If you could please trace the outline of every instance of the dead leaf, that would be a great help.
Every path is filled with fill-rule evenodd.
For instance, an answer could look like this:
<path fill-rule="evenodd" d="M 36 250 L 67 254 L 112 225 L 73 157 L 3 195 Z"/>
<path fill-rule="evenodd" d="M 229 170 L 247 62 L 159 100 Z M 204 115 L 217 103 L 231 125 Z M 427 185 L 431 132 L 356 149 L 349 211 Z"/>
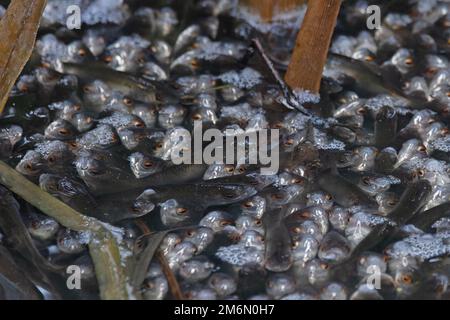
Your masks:
<path fill-rule="evenodd" d="M 32 53 L 41 17 L 46 5 L 47 0 L 12 0 L 4 16 L 0 21 L 0 115 L 3 110 L 13 86 Z"/>

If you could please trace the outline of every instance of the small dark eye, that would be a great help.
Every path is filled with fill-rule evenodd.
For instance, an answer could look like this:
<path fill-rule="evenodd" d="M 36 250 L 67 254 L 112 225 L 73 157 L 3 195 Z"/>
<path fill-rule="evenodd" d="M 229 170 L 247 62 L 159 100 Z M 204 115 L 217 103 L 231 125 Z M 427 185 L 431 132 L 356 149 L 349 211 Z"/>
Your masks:
<path fill-rule="evenodd" d="M 234 197 L 237 196 L 233 193 L 224 193 L 224 197 L 230 199 L 236 198 Z"/>
<path fill-rule="evenodd" d="M 320 266 L 322 269 L 327 270 L 329 267 L 329 265 L 325 263 L 321 263 Z"/>
<path fill-rule="evenodd" d="M 90 169 L 89 172 L 91 175 L 99 175 L 100 173 L 98 170 L 94 169 Z"/>
<path fill-rule="evenodd" d="M 414 60 L 410 57 L 406 59 L 405 60 L 405 64 L 408 65 L 413 65 L 414 64 Z"/>
<path fill-rule="evenodd" d="M 133 103 L 132 99 L 126 97 L 124 98 L 123 99 L 123 103 L 128 106 L 134 105 L 133 104 Z"/>
<path fill-rule="evenodd" d="M 233 173 L 234 171 L 234 167 L 230 166 L 226 166 L 225 169 L 226 172 L 229 173 Z"/>
<path fill-rule="evenodd" d="M 76 103 L 73 107 L 75 111 L 80 111 L 81 110 L 81 106 L 77 104 Z"/>
<path fill-rule="evenodd" d="M 365 59 L 367 62 L 371 62 L 375 60 L 374 59 L 372 56 L 366 56 Z"/>
<path fill-rule="evenodd" d="M 78 55 L 82 57 L 86 56 L 87 53 L 85 49 L 81 48 L 78 50 Z"/>
<path fill-rule="evenodd" d="M 112 61 L 113 59 L 114 58 L 110 55 L 106 56 L 103 58 L 104 61 L 108 63 Z"/>
<path fill-rule="evenodd" d="M 91 89 L 89 86 L 85 86 L 84 85 L 83 90 L 85 93 L 88 93 L 92 90 Z"/>
<path fill-rule="evenodd" d="M 33 169 L 33 166 L 29 163 L 28 162 L 25 166 L 26 169 L 30 171 L 34 170 Z"/>
<path fill-rule="evenodd" d="M 199 114 L 196 114 L 192 116 L 192 119 L 195 120 L 201 120 L 202 118 L 203 117 Z"/>
<path fill-rule="evenodd" d="M 223 226 L 231 225 L 231 221 L 227 220 L 224 220 L 220 221 L 220 226 L 225 227 Z"/>
<path fill-rule="evenodd" d="M 406 284 L 411 284 L 412 282 L 412 277 L 409 275 L 405 275 L 402 277 L 402 281 Z"/>
<path fill-rule="evenodd" d="M 424 145 L 420 145 L 417 150 L 421 152 L 425 152 L 426 151 L 426 147 Z"/>
<path fill-rule="evenodd" d="M 362 181 L 364 185 L 369 185 L 370 183 L 370 178 L 368 177 L 364 177 L 363 176 Z"/>
<path fill-rule="evenodd" d="M 144 167 L 149 168 L 153 166 L 153 162 L 149 160 L 145 160 L 147 161 L 143 161 L 145 162 L 143 163 Z"/>
<path fill-rule="evenodd" d="M 359 108 L 358 110 L 357 108 L 357 113 L 361 115 L 364 115 L 366 112 L 367 111 L 363 108 Z"/>
<path fill-rule="evenodd" d="M 288 139 L 285 143 L 285 145 L 290 146 L 294 144 L 294 140 L 292 138 Z"/>
<path fill-rule="evenodd" d="M 244 203 L 244 207 L 247 208 L 251 208 L 253 205 L 254 204 L 250 201 L 248 201 Z"/>
<path fill-rule="evenodd" d="M 425 174 L 424 170 L 420 169 L 417 170 L 417 175 L 421 177 L 423 177 Z"/>
<path fill-rule="evenodd" d="M 329 201 L 332 200 L 332 196 L 330 194 L 326 194 L 325 198 Z"/>
<path fill-rule="evenodd" d="M 142 128 L 146 126 L 145 125 L 142 121 L 137 120 L 136 119 L 133 123 L 134 126 L 138 128 Z"/>
<path fill-rule="evenodd" d="M 69 130 L 65 128 L 62 128 L 58 130 L 58 133 L 62 135 L 66 135 L 69 134 Z"/>
<path fill-rule="evenodd" d="M 194 59 L 190 62 L 190 63 L 192 67 L 196 68 L 200 65 L 199 64 L 198 60 Z"/>
<path fill-rule="evenodd" d="M 49 162 L 51 163 L 55 162 L 55 158 L 53 156 L 49 156 L 48 159 Z"/>
<path fill-rule="evenodd" d="M 255 225 L 258 226 L 262 225 L 262 220 L 261 219 L 257 219 L 255 222 Z"/>
<path fill-rule="evenodd" d="M 300 234 L 301 232 L 301 228 L 299 227 L 293 227 L 291 230 L 292 233 L 296 234 Z"/>
<path fill-rule="evenodd" d="M 177 213 L 182 215 L 186 214 L 188 210 L 185 208 L 178 208 L 176 211 Z"/>

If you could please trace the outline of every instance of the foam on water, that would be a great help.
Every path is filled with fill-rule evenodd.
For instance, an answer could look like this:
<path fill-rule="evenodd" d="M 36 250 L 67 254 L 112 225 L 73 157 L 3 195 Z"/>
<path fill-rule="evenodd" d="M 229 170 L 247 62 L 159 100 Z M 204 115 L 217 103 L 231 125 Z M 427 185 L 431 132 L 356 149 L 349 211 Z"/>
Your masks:
<path fill-rule="evenodd" d="M 232 245 L 224 247 L 221 247 L 217 250 L 216 255 L 221 260 L 237 266 L 242 266 L 249 263 L 253 263 L 262 264 L 264 252 L 254 247 L 247 247 L 241 244 L 235 244 L 237 245 Z"/>
<path fill-rule="evenodd" d="M 249 67 L 247 67 L 240 71 L 230 71 L 218 76 L 219 79 L 226 83 L 231 84 L 239 88 L 245 89 L 249 89 L 261 83 L 262 78 L 261 74 L 257 71 Z"/>

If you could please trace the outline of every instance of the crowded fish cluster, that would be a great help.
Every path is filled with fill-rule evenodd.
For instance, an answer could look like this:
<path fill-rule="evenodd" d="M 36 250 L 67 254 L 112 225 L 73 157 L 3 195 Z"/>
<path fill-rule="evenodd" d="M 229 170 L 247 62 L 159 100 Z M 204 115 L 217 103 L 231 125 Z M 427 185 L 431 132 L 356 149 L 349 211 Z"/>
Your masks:
<path fill-rule="evenodd" d="M 0 158 L 43 189 L 78 211 L 122 230 L 122 244 L 133 254 L 140 254 L 153 244 L 159 253 L 129 285 L 143 299 L 176 299 L 164 265 L 175 275 L 184 299 L 449 299 L 450 254 L 450 134 L 448 129 L 450 105 L 450 2 L 435 0 L 381 1 L 381 28 L 369 31 L 366 25 L 368 1 L 344 1 L 338 21 L 319 95 L 289 89 L 281 79 L 286 70 L 305 6 L 272 24 L 262 23 L 232 0 L 161 1 L 117 0 L 48 0 L 33 55 L 14 88 L 0 122 Z M 64 227 L 0 186 L 0 298 L 60 298 L 99 299 L 94 267 L 87 249 L 88 236 Z M 173 164 L 170 155 L 177 146 L 180 130 L 193 130 L 195 121 L 237 137 L 265 129 L 279 129 L 279 172 L 274 175 L 261 175 L 259 165 L 247 164 L 245 156 L 232 164 Z M 81 290 L 68 290 L 65 269 L 72 264 L 82 269 Z M 66 25 L 68 5 L 80 6 L 82 29 L 69 30 Z M 2 280 L 14 264 L 21 267 L 24 277 L 15 285 Z M 46 278 L 36 276 L 35 267 L 45 270 Z"/>

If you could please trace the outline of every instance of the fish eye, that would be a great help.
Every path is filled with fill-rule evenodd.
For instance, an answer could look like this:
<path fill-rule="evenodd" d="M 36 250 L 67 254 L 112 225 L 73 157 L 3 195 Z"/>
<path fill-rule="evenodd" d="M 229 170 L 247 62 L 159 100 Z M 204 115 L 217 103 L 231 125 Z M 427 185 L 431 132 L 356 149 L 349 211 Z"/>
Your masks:
<path fill-rule="evenodd" d="M 69 143 L 71 147 L 76 148 L 78 147 L 78 145 L 76 141 L 73 141 Z"/>
<path fill-rule="evenodd" d="M 219 226 L 225 227 L 223 226 L 231 225 L 231 221 L 227 220 L 221 220 L 219 224 L 221 225 Z"/>
<path fill-rule="evenodd" d="M 131 99 L 127 97 L 123 98 L 123 103 L 128 106 L 132 106 L 133 104 L 133 103 L 132 99 Z"/>
<path fill-rule="evenodd" d="M 272 194 L 271 197 L 272 199 L 276 200 L 280 200 L 284 198 L 284 195 L 280 193 L 274 193 L 276 194 Z"/>
<path fill-rule="evenodd" d="M 161 149 L 163 146 L 163 144 L 162 143 L 159 143 L 155 146 L 155 150 Z"/>
<path fill-rule="evenodd" d="M 434 75 L 437 71 L 437 68 L 432 67 L 428 67 L 430 68 L 427 68 L 426 73 L 430 75 Z"/>
<path fill-rule="evenodd" d="M 255 225 L 258 226 L 262 225 L 262 220 L 261 219 L 257 219 L 255 222 Z"/>
<path fill-rule="evenodd" d="M 145 160 L 147 161 L 143 161 L 145 162 L 143 163 L 144 167 L 149 168 L 153 166 L 153 162 L 149 160 Z"/>
<path fill-rule="evenodd" d="M 403 282 L 403 283 L 407 284 L 411 284 L 413 281 L 412 277 L 409 275 L 403 275 L 401 279 Z"/>
<path fill-rule="evenodd" d="M 66 128 L 62 128 L 58 130 L 58 133 L 62 135 L 66 135 L 69 134 L 69 130 L 66 129 Z"/>
<path fill-rule="evenodd" d="M 145 125 L 142 121 L 138 120 L 134 120 L 133 123 L 134 126 L 138 128 L 142 128 L 146 126 Z"/>
<path fill-rule="evenodd" d="M 370 178 L 368 177 L 364 177 L 363 176 L 362 181 L 364 185 L 369 185 L 370 183 Z"/>
<path fill-rule="evenodd" d="M 293 227 L 291 230 L 292 233 L 296 234 L 300 234 L 301 232 L 301 228 L 297 226 L 298 227 Z"/>
<path fill-rule="evenodd" d="M 243 167 L 241 167 L 238 169 L 239 173 L 244 173 L 245 172 L 245 168 Z"/>
<path fill-rule="evenodd" d="M 414 63 L 414 62 L 413 58 L 409 57 L 405 59 L 405 64 L 408 65 L 413 65 Z"/>
<path fill-rule="evenodd" d="M 333 197 L 329 194 L 326 194 L 325 198 L 329 201 L 332 200 Z"/>
<path fill-rule="evenodd" d="M 138 60 L 138 63 L 142 64 L 145 63 L 145 58 L 143 57 L 139 57 L 141 58 L 138 58 L 137 62 Z"/>
<path fill-rule="evenodd" d="M 231 199 L 235 198 L 236 194 L 235 193 L 227 192 L 229 193 L 224 193 L 224 197 L 230 199 Z"/>
<path fill-rule="evenodd" d="M 370 62 L 374 61 L 374 57 L 367 55 L 369 56 L 365 56 L 365 61 Z"/>
<path fill-rule="evenodd" d="M 178 213 L 176 214 L 180 214 L 182 215 L 186 214 L 188 211 L 186 208 L 177 208 L 176 212 Z"/>
<path fill-rule="evenodd" d="M 356 112 L 358 113 L 356 114 L 364 115 L 366 112 L 365 108 L 361 108 L 363 107 L 359 108 L 358 108 Z"/>
<path fill-rule="evenodd" d="M 203 117 L 199 114 L 194 114 L 192 117 L 193 120 L 201 120 L 202 118 Z"/>
<path fill-rule="evenodd" d="M 28 171 L 32 171 L 33 170 L 33 166 L 29 163 L 28 162 L 25 166 L 25 167 Z"/>
<path fill-rule="evenodd" d="M 78 50 L 78 55 L 82 57 L 86 56 L 87 53 L 85 49 L 81 48 Z"/>
<path fill-rule="evenodd" d="M 417 175 L 421 177 L 422 177 L 426 174 L 425 173 L 423 169 L 418 169 L 417 171 Z"/>
<path fill-rule="evenodd" d="M 320 266 L 323 270 L 327 270 L 329 267 L 330 266 L 326 263 L 321 263 Z"/>
<path fill-rule="evenodd" d="M 200 65 L 199 64 L 198 60 L 194 59 L 190 62 L 190 63 L 192 67 L 196 68 Z"/>
<path fill-rule="evenodd" d="M 148 289 L 153 289 L 154 288 L 154 284 L 151 282 L 146 282 L 145 287 Z"/>
<path fill-rule="evenodd" d="M 395 206 L 396 205 L 396 201 L 390 200 L 392 201 L 389 201 L 387 202 L 389 206 Z"/>
<path fill-rule="evenodd" d="M 41 224 L 37 221 L 35 220 L 31 222 L 31 227 L 34 229 L 38 228 L 40 225 Z"/>
<path fill-rule="evenodd" d="M 83 89 L 84 92 L 87 93 L 91 92 L 91 88 L 88 86 L 84 86 Z"/>
<path fill-rule="evenodd" d="M 311 212 L 309 211 L 305 211 L 301 212 L 300 216 L 303 218 L 307 219 L 311 218 Z"/>
<path fill-rule="evenodd" d="M 49 162 L 51 163 L 55 162 L 55 158 L 53 156 L 49 156 L 48 159 Z"/>
<path fill-rule="evenodd" d="M 425 152 L 426 151 L 426 147 L 424 145 L 420 145 L 417 150 L 421 152 Z"/>
<path fill-rule="evenodd" d="M 137 207 L 134 203 L 131 207 L 131 210 L 136 213 L 139 213 L 140 211 L 139 207 Z"/>
<path fill-rule="evenodd" d="M 186 234 L 188 237 L 192 237 L 195 233 L 194 230 L 188 230 L 186 233 Z"/>
<path fill-rule="evenodd" d="M 104 61 L 108 63 L 110 63 L 113 59 L 112 55 L 108 55 L 104 57 L 103 60 Z"/>
<path fill-rule="evenodd" d="M 276 129 L 280 129 L 283 128 L 283 124 L 280 122 L 276 122 L 278 123 L 275 123 L 273 127 Z"/>
<path fill-rule="evenodd" d="M 244 207 L 247 208 L 251 208 L 253 205 L 254 204 L 250 201 L 248 201 L 244 203 Z"/>
<path fill-rule="evenodd" d="M 74 110 L 76 111 L 80 111 L 81 110 L 81 106 L 77 104 L 73 105 Z"/>
<path fill-rule="evenodd" d="M 89 172 L 90 174 L 96 176 L 94 175 L 99 175 L 100 173 L 98 170 L 94 169 L 90 169 Z"/>
<path fill-rule="evenodd" d="M 233 173 L 234 171 L 234 167 L 232 166 L 226 166 L 225 169 L 226 172 L 229 173 Z"/>
<path fill-rule="evenodd" d="M 449 133 L 449 129 L 448 128 L 444 128 L 440 131 L 441 135 L 447 135 Z"/>
<path fill-rule="evenodd" d="M 292 181 L 292 183 L 297 184 L 302 184 L 303 182 L 304 181 L 300 178 L 294 178 Z"/>
<path fill-rule="evenodd" d="M 294 144 L 294 140 L 291 138 L 289 138 L 286 142 L 285 140 L 285 145 L 286 145 L 290 146 Z"/>
<path fill-rule="evenodd" d="M 299 245 L 299 241 L 294 241 L 291 246 L 292 246 L 293 249 L 297 248 Z"/>

